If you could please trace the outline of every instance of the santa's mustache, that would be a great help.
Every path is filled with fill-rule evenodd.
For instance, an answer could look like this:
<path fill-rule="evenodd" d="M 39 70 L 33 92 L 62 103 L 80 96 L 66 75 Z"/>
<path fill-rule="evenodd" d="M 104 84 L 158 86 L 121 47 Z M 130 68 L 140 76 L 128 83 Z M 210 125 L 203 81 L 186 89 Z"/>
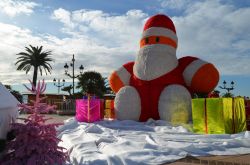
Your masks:
<path fill-rule="evenodd" d="M 140 49 L 137 55 L 140 56 L 155 56 L 159 55 L 157 56 L 166 55 L 171 55 L 175 56 L 176 54 L 176 49 L 170 46 L 163 44 L 151 44 L 153 45 L 148 45 L 141 48 Z"/>
<path fill-rule="evenodd" d="M 177 65 L 176 50 L 173 48 L 167 45 L 160 44 L 150 45 L 145 46 L 139 50 L 139 51 L 136 58 L 134 68 L 134 73 L 140 78 L 144 80 L 151 80 L 158 77 L 171 70 Z"/>

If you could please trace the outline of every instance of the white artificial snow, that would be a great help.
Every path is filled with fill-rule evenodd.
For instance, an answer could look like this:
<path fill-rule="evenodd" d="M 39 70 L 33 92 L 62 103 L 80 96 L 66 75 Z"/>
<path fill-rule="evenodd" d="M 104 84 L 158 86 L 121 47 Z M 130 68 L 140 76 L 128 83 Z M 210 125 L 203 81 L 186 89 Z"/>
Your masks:
<path fill-rule="evenodd" d="M 92 164 L 101 165 L 122 164 L 126 165 L 147 164 L 161 164 L 174 161 L 186 157 L 187 155 L 196 156 L 219 155 L 233 155 L 250 153 L 250 134 L 248 131 L 232 135 L 228 134 L 214 135 L 203 135 L 195 134 L 190 132 L 182 126 L 174 127 L 170 124 L 161 120 L 149 120 L 146 122 L 137 122 L 128 120 L 120 121 L 101 121 L 94 123 L 84 123 L 78 122 L 73 118 L 72 118 L 65 121 L 65 125 L 60 127 L 58 130 L 59 135 L 57 136 L 63 141 L 59 143 L 59 145 L 65 147 L 70 153 L 71 164 Z"/>

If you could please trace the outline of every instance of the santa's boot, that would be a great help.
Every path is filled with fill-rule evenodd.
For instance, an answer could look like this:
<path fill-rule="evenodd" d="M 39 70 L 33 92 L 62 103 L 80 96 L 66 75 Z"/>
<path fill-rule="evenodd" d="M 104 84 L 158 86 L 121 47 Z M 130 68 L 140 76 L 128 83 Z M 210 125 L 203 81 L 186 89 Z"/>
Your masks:
<path fill-rule="evenodd" d="M 123 86 L 116 95 L 115 100 L 114 107 L 115 105 L 115 110 L 116 118 L 119 120 L 133 120 L 138 121 L 140 117 L 141 111 L 141 102 L 140 97 L 137 91 L 134 87 L 130 86 Z"/>
<path fill-rule="evenodd" d="M 165 120 L 174 124 L 182 123 L 186 123 L 190 122 L 192 118 L 191 103 L 191 96 L 188 90 L 184 87 L 180 85 L 170 85 L 166 87 L 165 87 L 160 96 L 158 110 L 159 108 L 159 115 L 161 120 Z"/>

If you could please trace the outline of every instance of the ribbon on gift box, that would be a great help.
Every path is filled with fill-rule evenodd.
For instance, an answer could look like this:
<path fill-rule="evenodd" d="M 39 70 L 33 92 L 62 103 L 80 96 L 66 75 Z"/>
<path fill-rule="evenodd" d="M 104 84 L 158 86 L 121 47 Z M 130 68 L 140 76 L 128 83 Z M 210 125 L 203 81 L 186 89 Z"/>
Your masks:
<path fill-rule="evenodd" d="M 77 99 L 76 102 L 76 119 L 81 122 L 93 122 L 97 121 L 101 119 L 101 111 L 100 113 L 101 107 L 101 100 L 99 99 L 95 99 L 88 96 L 88 98 L 86 99 Z"/>
<path fill-rule="evenodd" d="M 245 111 L 244 100 L 241 98 L 236 97 L 238 98 L 210 98 L 206 99 L 202 98 L 192 100 L 192 106 L 193 124 L 194 132 L 208 134 L 235 133 L 247 130 L 246 129 L 246 116 Z"/>
<path fill-rule="evenodd" d="M 236 126 L 237 122 L 235 122 L 235 120 L 237 117 L 237 113 L 235 113 L 235 101 L 233 97 L 232 100 L 232 127 L 233 133 L 236 133 Z M 204 110 L 205 118 L 204 116 L 205 122 L 205 133 L 208 134 L 208 126 L 207 117 L 208 119 L 207 112 L 207 100 L 205 97 L 204 104 Z"/>
<path fill-rule="evenodd" d="M 235 104 L 234 98 L 232 98 L 232 127 L 233 133 L 236 133 L 237 123 L 236 121 L 235 123 L 235 119 L 237 119 L 237 113 L 235 113 L 235 107 L 234 102 Z M 205 133 L 208 134 L 208 130 L 207 117 L 208 119 L 207 112 L 207 100 L 205 97 L 204 104 L 205 104 L 204 107 L 205 123 Z"/>
<path fill-rule="evenodd" d="M 234 126 L 238 123 L 235 122 L 235 118 L 237 118 L 237 114 L 235 112 L 235 107 L 234 102 L 235 104 L 234 98 L 232 98 L 232 127 L 233 133 L 236 133 L 236 126 Z"/>

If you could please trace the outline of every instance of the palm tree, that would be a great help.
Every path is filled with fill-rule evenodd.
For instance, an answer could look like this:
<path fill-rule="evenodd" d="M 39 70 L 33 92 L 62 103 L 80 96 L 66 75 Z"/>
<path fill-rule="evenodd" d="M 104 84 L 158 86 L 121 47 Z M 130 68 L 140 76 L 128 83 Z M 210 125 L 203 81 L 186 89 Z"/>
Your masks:
<path fill-rule="evenodd" d="M 44 70 L 46 74 L 49 73 L 51 74 L 51 70 L 52 68 L 49 62 L 53 61 L 53 60 L 50 56 L 52 52 L 53 51 L 42 51 L 43 46 L 37 47 L 33 47 L 32 45 L 28 45 L 31 47 L 25 47 L 26 51 L 27 52 L 21 52 L 17 54 L 20 57 L 17 57 L 17 61 L 14 65 L 18 65 L 17 70 L 22 70 L 26 71 L 26 75 L 29 72 L 32 67 L 34 68 L 33 77 L 33 81 L 34 86 L 36 86 L 38 71 L 39 70 L 42 77 L 42 70 Z"/>
<path fill-rule="evenodd" d="M 85 94 L 93 94 L 97 96 L 102 97 L 103 95 L 107 90 L 107 88 L 105 84 L 105 78 L 102 77 L 100 73 L 93 71 L 88 71 L 86 72 L 85 72 L 81 75 L 78 78 L 79 81 L 77 85 L 77 88 L 81 88 L 81 92 Z"/>

